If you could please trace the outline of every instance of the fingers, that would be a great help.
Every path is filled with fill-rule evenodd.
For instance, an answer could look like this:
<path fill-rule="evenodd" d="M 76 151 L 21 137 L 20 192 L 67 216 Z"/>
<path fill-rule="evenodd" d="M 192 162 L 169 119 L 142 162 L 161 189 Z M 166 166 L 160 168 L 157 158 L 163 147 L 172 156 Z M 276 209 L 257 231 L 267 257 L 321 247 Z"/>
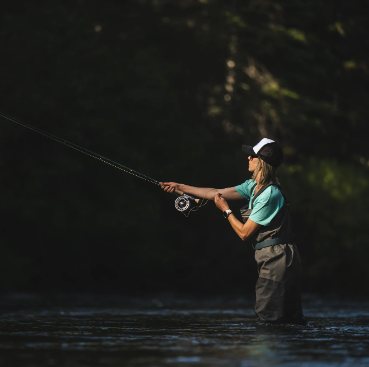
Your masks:
<path fill-rule="evenodd" d="M 169 193 L 173 193 L 175 189 L 173 187 L 169 186 L 162 186 L 162 187 L 164 191 Z"/>
<path fill-rule="evenodd" d="M 219 205 L 222 205 L 222 200 L 224 203 L 225 199 L 220 196 L 223 194 L 217 193 L 214 198 L 215 205 L 219 208 L 220 208 Z"/>
<path fill-rule="evenodd" d="M 218 193 L 217 193 L 214 198 L 214 199 L 215 204 L 218 208 L 219 209 L 223 211 L 229 208 L 227 203 L 226 200 L 222 197 L 222 194 Z"/>
<path fill-rule="evenodd" d="M 172 193 L 174 192 L 177 184 L 173 182 L 161 182 L 161 187 L 165 192 Z"/>

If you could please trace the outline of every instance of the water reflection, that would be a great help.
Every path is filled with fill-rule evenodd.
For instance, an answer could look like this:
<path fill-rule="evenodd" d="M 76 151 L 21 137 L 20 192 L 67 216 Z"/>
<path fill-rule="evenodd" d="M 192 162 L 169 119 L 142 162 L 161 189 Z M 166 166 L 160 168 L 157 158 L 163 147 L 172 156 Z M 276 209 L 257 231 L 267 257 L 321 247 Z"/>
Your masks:
<path fill-rule="evenodd" d="M 136 298 L 80 296 L 71 297 L 55 296 L 48 298 L 19 295 L 0 298 L 0 364 L 10 366 L 30 365 L 45 366 L 53 365 L 94 366 L 277 366 L 369 366 L 369 324 L 368 301 L 347 301 L 309 297 L 305 299 L 305 313 L 309 320 L 310 326 L 306 328 L 286 329 L 257 329 L 252 310 L 253 298 L 183 298 L 171 296 L 151 299 Z"/>

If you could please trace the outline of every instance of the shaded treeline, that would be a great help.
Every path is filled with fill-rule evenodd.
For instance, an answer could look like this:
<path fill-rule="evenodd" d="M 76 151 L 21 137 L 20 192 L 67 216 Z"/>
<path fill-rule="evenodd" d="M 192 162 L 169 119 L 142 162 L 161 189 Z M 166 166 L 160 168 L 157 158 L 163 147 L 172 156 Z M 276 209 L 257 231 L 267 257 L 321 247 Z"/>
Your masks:
<path fill-rule="evenodd" d="M 240 149 L 242 143 L 255 144 L 263 137 L 275 138 L 284 148 L 286 163 L 280 170 L 282 186 L 291 203 L 294 224 L 304 268 L 303 285 L 307 291 L 364 291 L 361 285 L 369 280 L 369 249 L 367 245 L 369 159 L 367 138 L 368 96 L 368 51 L 364 42 L 369 28 L 364 2 L 356 0 L 348 2 L 283 0 L 278 2 L 267 1 L 85 1 L 69 2 L 57 0 L 8 3 L 1 12 L 1 111 L 149 175 L 158 180 L 171 180 L 199 186 L 223 187 L 234 186 L 249 178 L 247 159 Z M 2 290 L 143 292 L 160 290 L 194 292 L 253 291 L 256 271 L 251 247 L 239 240 L 212 202 L 187 219 L 174 209 L 174 196 L 162 193 L 159 188 L 121 172 L 1 118 L 1 204 L 3 230 L 0 242 L 0 285 Z M 235 211 L 245 203 L 230 203 Z"/>

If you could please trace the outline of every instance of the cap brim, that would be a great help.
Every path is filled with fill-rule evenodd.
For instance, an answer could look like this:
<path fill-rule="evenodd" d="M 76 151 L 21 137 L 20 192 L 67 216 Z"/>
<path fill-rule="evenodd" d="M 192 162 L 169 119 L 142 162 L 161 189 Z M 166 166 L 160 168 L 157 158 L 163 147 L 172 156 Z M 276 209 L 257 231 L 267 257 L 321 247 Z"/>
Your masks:
<path fill-rule="evenodd" d="M 257 155 L 254 151 L 252 146 L 243 145 L 242 148 L 243 152 L 251 156 L 257 156 Z"/>

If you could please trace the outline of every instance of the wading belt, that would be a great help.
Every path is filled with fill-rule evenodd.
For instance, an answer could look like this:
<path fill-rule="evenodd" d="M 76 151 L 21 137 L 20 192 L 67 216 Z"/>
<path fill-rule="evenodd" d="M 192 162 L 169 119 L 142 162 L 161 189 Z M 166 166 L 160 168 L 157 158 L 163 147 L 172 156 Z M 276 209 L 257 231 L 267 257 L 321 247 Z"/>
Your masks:
<path fill-rule="evenodd" d="M 278 244 L 290 244 L 294 243 L 295 239 L 294 235 L 291 235 L 286 237 L 276 238 L 272 239 L 263 241 L 253 245 L 253 247 L 255 251 L 265 247 L 272 246 Z"/>

